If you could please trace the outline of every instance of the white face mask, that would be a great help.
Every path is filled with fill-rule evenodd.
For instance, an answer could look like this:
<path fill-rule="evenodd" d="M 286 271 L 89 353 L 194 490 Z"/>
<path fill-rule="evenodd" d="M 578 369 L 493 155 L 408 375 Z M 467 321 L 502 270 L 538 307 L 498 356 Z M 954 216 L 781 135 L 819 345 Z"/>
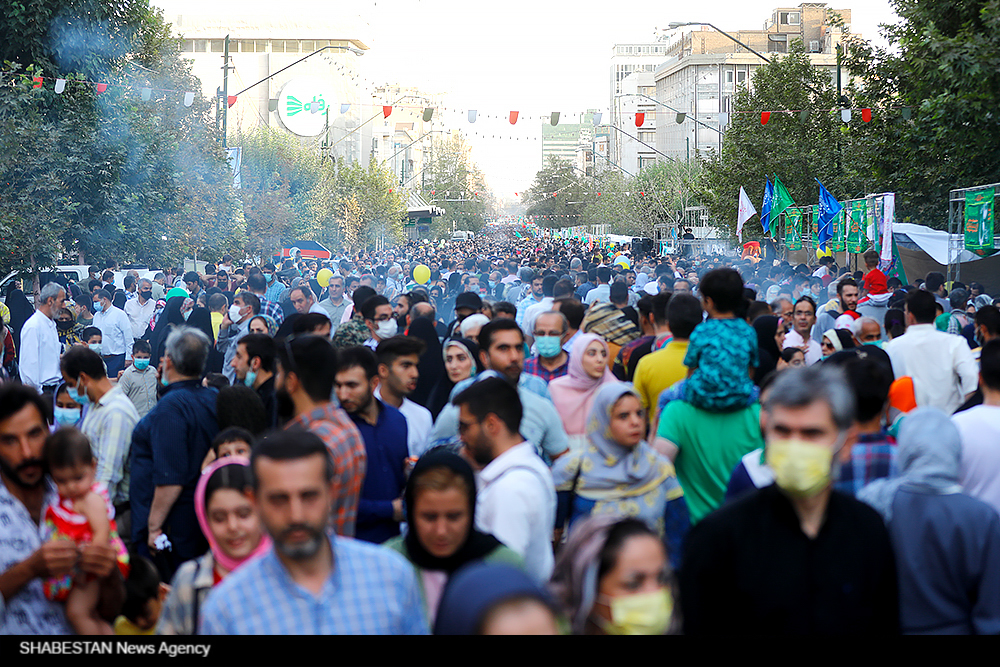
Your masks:
<path fill-rule="evenodd" d="M 380 339 L 385 339 L 396 335 L 398 328 L 396 320 L 390 319 L 385 321 L 379 322 L 376 331 L 377 334 Z"/>
<path fill-rule="evenodd" d="M 241 308 L 236 303 L 230 306 L 228 315 L 230 320 L 235 323 L 240 321 L 241 317 Z"/>

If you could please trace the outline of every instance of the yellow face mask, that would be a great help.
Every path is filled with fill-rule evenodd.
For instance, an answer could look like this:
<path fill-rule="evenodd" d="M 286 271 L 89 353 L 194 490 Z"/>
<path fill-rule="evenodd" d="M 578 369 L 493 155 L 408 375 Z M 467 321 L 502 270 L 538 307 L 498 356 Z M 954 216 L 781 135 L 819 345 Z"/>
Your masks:
<path fill-rule="evenodd" d="M 601 625 L 608 635 L 664 635 L 669 628 L 673 609 L 673 599 L 668 587 L 656 591 L 612 598 L 609 601 L 611 621 L 601 621 Z"/>
<path fill-rule="evenodd" d="M 767 444 L 766 453 L 766 461 L 774 472 L 776 485 L 790 494 L 803 497 L 808 497 L 816 495 L 830 484 L 834 450 L 826 445 L 792 439 L 775 441 Z"/>

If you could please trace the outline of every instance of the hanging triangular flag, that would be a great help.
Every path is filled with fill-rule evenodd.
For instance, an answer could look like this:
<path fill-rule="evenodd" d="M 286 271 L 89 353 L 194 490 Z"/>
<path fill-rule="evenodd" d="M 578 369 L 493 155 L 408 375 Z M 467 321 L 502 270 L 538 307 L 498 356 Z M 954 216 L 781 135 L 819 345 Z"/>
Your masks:
<path fill-rule="evenodd" d="M 905 120 L 910 120 L 912 113 L 912 109 L 909 107 L 904 107 L 901 111 L 902 118 Z"/>
<path fill-rule="evenodd" d="M 550 115 L 550 122 L 552 126 L 557 126 L 560 118 L 560 112 L 552 112 Z"/>
<path fill-rule="evenodd" d="M 866 123 L 870 122 L 872 117 L 872 112 L 871 108 L 863 108 L 861 111 L 862 121 Z"/>
<path fill-rule="evenodd" d="M 475 110 L 468 110 L 468 120 L 470 123 L 474 123 L 476 121 L 477 111 Z"/>
<path fill-rule="evenodd" d="M 513 125 L 517 123 L 518 117 L 519 112 L 517 111 L 511 111 L 509 115 L 509 121 L 511 125 Z"/>
<path fill-rule="evenodd" d="M 768 122 L 770 118 L 771 112 L 767 111 L 763 111 L 765 112 L 761 112 L 760 121 L 762 125 L 766 125 Z"/>
<path fill-rule="evenodd" d="M 593 124 L 596 126 L 601 124 L 602 114 L 601 112 L 595 112 L 593 115 Z"/>
<path fill-rule="evenodd" d="M 66 84 L 66 79 L 56 79 L 55 86 L 55 93 L 60 94 L 64 92 Z"/>
<path fill-rule="evenodd" d="M 807 120 L 809 115 L 809 110 L 801 110 L 799 113 L 799 121 L 804 124 Z"/>
<path fill-rule="evenodd" d="M 278 99 L 268 99 L 268 111 L 273 112 L 277 111 L 278 107 Z"/>
<path fill-rule="evenodd" d="M 149 101 L 151 97 L 151 88 L 145 87 L 141 89 L 141 97 L 142 101 Z"/>
<path fill-rule="evenodd" d="M 686 119 L 686 113 L 680 112 L 679 111 L 676 115 L 675 122 L 678 124 L 682 124 Z"/>
<path fill-rule="evenodd" d="M 34 78 L 33 76 L 33 83 L 34 81 L 32 88 L 38 88 L 42 87 L 43 83 L 43 77 L 39 76 L 35 76 Z"/>
<path fill-rule="evenodd" d="M 430 122 L 432 118 L 434 109 L 429 107 L 424 109 L 422 118 L 423 122 Z"/>
<path fill-rule="evenodd" d="M 346 114 L 350 107 L 350 103 L 342 103 L 340 106 L 340 113 L 341 115 Z"/>
<path fill-rule="evenodd" d="M 388 118 L 392 111 L 392 105 L 383 105 L 382 110 L 383 108 L 383 112 L 384 118 Z"/>
<path fill-rule="evenodd" d="M 97 83 L 96 86 L 96 93 L 99 95 L 105 92 L 108 86 L 108 84 L 104 83 Z"/>
<path fill-rule="evenodd" d="M 228 108 L 230 108 L 235 104 L 237 100 L 237 96 L 235 95 L 228 95 L 227 98 L 227 104 Z"/>
<path fill-rule="evenodd" d="M 635 126 L 640 127 L 644 124 L 645 112 L 637 112 L 635 115 Z"/>
<path fill-rule="evenodd" d="M 192 105 L 194 98 L 194 92 L 185 92 L 184 96 L 183 101 L 185 107 L 189 107 Z"/>
<path fill-rule="evenodd" d="M 841 109 L 841 120 L 845 123 L 850 123 L 852 116 L 852 109 Z"/>

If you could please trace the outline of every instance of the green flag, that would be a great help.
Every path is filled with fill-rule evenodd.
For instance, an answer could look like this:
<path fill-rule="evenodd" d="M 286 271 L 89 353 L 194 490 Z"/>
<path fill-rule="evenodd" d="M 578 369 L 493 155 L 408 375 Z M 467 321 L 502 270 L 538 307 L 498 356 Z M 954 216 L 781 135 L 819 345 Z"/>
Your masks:
<path fill-rule="evenodd" d="M 813 205 L 809 207 L 811 211 L 811 223 L 810 223 L 812 243 L 812 248 L 815 250 L 819 248 L 818 230 L 819 210 L 819 205 Z"/>
<path fill-rule="evenodd" d="M 774 229 L 778 216 L 788 208 L 794 205 L 794 201 L 791 197 L 787 190 L 775 174 L 774 181 L 774 193 L 769 218 L 769 226 Z"/>
<path fill-rule="evenodd" d="M 852 253 L 859 253 L 864 252 L 867 248 L 867 241 L 866 237 L 867 225 L 867 200 L 854 200 L 849 203 L 849 216 L 847 234 L 847 250 Z"/>
<path fill-rule="evenodd" d="M 993 207 L 995 192 L 993 188 L 965 192 L 965 210 L 964 214 L 965 230 L 965 248 L 983 256 L 990 254 L 994 248 Z"/>
<path fill-rule="evenodd" d="M 905 285 L 908 283 L 901 261 L 895 239 L 893 237 L 892 244 L 892 258 L 890 266 L 884 272 L 887 278 L 897 277 Z"/>
<path fill-rule="evenodd" d="M 801 208 L 789 207 L 785 213 L 786 232 L 785 239 L 786 250 L 800 250 L 802 247 L 802 237 L 801 228 L 803 213 Z"/>
<path fill-rule="evenodd" d="M 845 216 L 847 209 L 844 205 L 833 220 L 833 237 L 830 245 L 830 249 L 835 252 L 843 252 L 846 248 L 846 225 Z"/>

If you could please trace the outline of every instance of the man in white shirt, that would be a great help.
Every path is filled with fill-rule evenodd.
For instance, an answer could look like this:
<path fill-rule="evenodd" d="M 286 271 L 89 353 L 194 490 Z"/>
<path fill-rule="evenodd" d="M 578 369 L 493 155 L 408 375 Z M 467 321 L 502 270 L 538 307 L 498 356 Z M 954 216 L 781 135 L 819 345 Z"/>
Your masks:
<path fill-rule="evenodd" d="M 793 329 L 789 331 L 784 340 L 784 348 L 797 348 L 803 350 L 806 364 L 811 365 L 821 360 L 822 354 L 820 345 L 811 336 L 812 329 L 816 322 L 816 304 L 809 296 L 803 296 L 796 301 L 793 308 L 792 323 Z"/>
<path fill-rule="evenodd" d="M 66 292 L 58 283 L 51 282 L 43 286 L 39 295 L 37 310 L 25 323 L 21 331 L 21 346 L 19 360 L 20 377 L 23 384 L 31 386 L 44 393 L 51 393 L 62 381 L 59 363 L 61 348 L 54 319 L 58 311 L 64 307 Z"/>
<path fill-rule="evenodd" d="M 295 309 L 299 314 L 312 313 L 319 313 L 329 317 L 329 313 L 315 301 L 315 297 L 311 289 L 306 282 L 290 289 L 289 297 Z"/>
<path fill-rule="evenodd" d="M 474 462 L 483 468 L 478 472 L 477 527 L 484 532 L 491 534 L 524 558 L 526 571 L 540 583 L 549 580 L 554 564 L 551 542 L 555 518 L 556 498 L 553 479 L 549 470 L 537 454 L 533 445 L 519 435 L 522 406 L 517 390 L 502 378 L 490 377 L 474 383 L 455 397 L 454 404 L 459 407 L 459 432 L 461 440 Z"/>
<path fill-rule="evenodd" d="M 139 339 L 145 334 L 155 309 L 155 302 L 152 297 L 153 293 L 152 282 L 146 278 L 139 280 L 136 298 L 128 300 L 125 305 L 124 311 L 128 317 L 131 325 L 134 339 Z"/>
<path fill-rule="evenodd" d="M 419 377 L 418 367 L 421 354 L 426 350 L 426 344 L 419 338 L 408 336 L 394 336 L 380 342 L 377 347 L 379 385 L 374 394 L 376 398 L 399 410 L 407 421 L 408 449 L 410 457 L 417 457 L 425 450 L 433 424 L 433 419 L 429 410 L 406 397 L 415 391 Z"/>
<path fill-rule="evenodd" d="M 983 345 L 980 357 L 980 385 L 983 395 L 983 403 L 964 411 L 956 413 L 952 418 L 961 435 L 962 451 L 960 470 L 960 483 L 964 492 L 989 504 L 1000 513 L 1000 340 L 992 340 Z"/>
<path fill-rule="evenodd" d="M 120 371 L 124 370 L 127 364 L 131 363 L 134 338 L 131 324 L 128 317 L 123 310 L 114 306 L 111 301 L 111 294 L 106 290 L 102 289 L 95 292 L 93 298 L 95 313 L 92 325 L 102 330 L 102 353 L 109 377 L 117 378 Z"/>
<path fill-rule="evenodd" d="M 596 276 L 598 286 L 589 291 L 584 299 L 584 304 L 590 305 L 596 302 L 610 302 L 610 291 L 611 269 L 605 266 L 597 267 Z"/>
<path fill-rule="evenodd" d="M 933 322 L 936 312 L 934 295 L 922 289 L 907 295 L 905 308 L 907 327 L 905 334 L 887 343 L 883 348 L 889 355 L 896 378 L 910 376 L 913 380 L 915 399 L 918 407 L 932 406 L 951 414 L 972 395 L 976 388 L 978 372 L 971 350 L 963 337 L 935 330 Z"/>

